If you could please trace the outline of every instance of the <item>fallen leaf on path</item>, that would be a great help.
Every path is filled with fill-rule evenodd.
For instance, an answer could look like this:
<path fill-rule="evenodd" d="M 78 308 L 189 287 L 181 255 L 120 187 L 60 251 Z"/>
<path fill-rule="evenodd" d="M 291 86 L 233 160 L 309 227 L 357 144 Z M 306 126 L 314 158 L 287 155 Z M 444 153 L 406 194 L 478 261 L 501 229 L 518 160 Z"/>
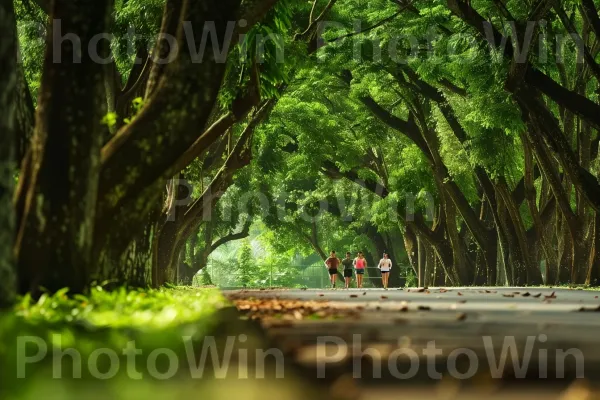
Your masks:
<path fill-rule="evenodd" d="M 359 296 L 355 294 L 351 294 L 349 297 L 353 298 L 357 298 Z"/>
<path fill-rule="evenodd" d="M 401 312 L 406 312 L 408 311 L 408 307 L 407 306 L 403 306 L 398 310 Z"/>
<path fill-rule="evenodd" d="M 425 291 L 425 288 L 420 288 L 416 291 L 420 293 L 421 293 Z"/>
<path fill-rule="evenodd" d="M 383 296 L 382 294 L 381 299 L 386 300 L 384 299 L 388 299 L 388 297 L 387 296 Z"/>
<path fill-rule="evenodd" d="M 377 305 L 376 310 L 381 310 L 381 308 L 382 307 L 378 306 Z"/>
<path fill-rule="evenodd" d="M 528 297 L 532 295 L 528 292 L 526 292 L 521 295 L 524 297 Z"/>
<path fill-rule="evenodd" d="M 467 300 L 460 300 L 457 302 L 463 304 L 467 302 Z"/>
<path fill-rule="evenodd" d="M 463 296 L 463 294 L 461 292 L 457 292 L 458 297 L 459 296 Z"/>
<path fill-rule="evenodd" d="M 555 299 L 556 297 L 554 290 L 551 294 L 552 295 L 546 296 L 543 297 L 547 300 L 550 299 Z"/>
<path fill-rule="evenodd" d="M 363 296 L 367 294 L 366 290 L 364 293 L 363 291 Z"/>
<path fill-rule="evenodd" d="M 418 306 L 418 310 L 425 311 L 430 311 L 431 309 L 431 307 L 427 306 Z"/>
<path fill-rule="evenodd" d="M 461 313 L 457 315 L 457 320 L 462 321 L 466 319 L 467 317 L 468 316 L 464 313 Z"/>
<path fill-rule="evenodd" d="M 294 310 L 294 318 L 298 320 L 302 320 L 303 318 L 302 312 L 301 314 L 297 309 L 295 312 Z"/>
<path fill-rule="evenodd" d="M 541 293 L 539 293 L 537 294 L 532 296 L 532 297 L 537 298 L 541 297 Z"/>
<path fill-rule="evenodd" d="M 503 298 L 504 297 L 514 298 L 514 294 L 503 294 Z"/>
<path fill-rule="evenodd" d="M 520 292 L 516 291 L 517 292 L 513 292 L 513 294 L 520 294 Z"/>
<path fill-rule="evenodd" d="M 325 295 L 323 294 L 319 294 L 319 297 L 323 297 Z"/>

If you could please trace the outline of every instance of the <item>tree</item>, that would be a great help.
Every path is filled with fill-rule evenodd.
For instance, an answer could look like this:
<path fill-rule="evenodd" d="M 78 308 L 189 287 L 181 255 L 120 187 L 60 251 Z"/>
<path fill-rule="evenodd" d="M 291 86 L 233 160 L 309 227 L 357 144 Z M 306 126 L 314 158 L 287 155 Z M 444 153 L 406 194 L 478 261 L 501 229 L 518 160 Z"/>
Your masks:
<path fill-rule="evenodd" d="M 245 239 L 239 252 L 237 265 L 235 269 L 238 275 L 238 281 L 242 287 L 246 287 L 250 286 L 252 282 L 256 277 L 253 274 L 255 263 L 252 253 L 252 248 L 249 241 Z"/>
<path fill-rule="evenodd" d="M 0 94 L 0 107 L 4 110 L 0 114 L 0 128 L 3 138 L 3 144 L 0 150 L 0 224 L 3 228 L 0 233 L 0 308 L 10 304 L 15 294 L 15 272 L 12 250 L 15 221 L 14 210 L 11 203 L 14 189 L 14 174 L 16 159 L 17 136 L 15 100 L 17 92 L 17 45 L 15 17 L 12 0 L 1 0 L 0 5 L 0 34 L 4 38 L 0 47 L 0 86 L 2 90 Z"/>

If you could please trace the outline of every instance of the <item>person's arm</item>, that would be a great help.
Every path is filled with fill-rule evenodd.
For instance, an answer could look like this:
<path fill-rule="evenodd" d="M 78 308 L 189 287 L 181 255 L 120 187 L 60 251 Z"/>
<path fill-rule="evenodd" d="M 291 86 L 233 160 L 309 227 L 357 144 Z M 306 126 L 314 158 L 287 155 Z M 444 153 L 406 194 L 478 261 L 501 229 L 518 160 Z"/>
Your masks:
<path fill-rule="evenodd" d="M 381 269 L 383 261 L 385 260 L 381 259 L 378 264 L 377 268 Z"/>
<path fill-rule="evenodd" d="M 393 261 L 389 260 L 389 267 L 390 271 L 392 268 L 392 262 Z"/>

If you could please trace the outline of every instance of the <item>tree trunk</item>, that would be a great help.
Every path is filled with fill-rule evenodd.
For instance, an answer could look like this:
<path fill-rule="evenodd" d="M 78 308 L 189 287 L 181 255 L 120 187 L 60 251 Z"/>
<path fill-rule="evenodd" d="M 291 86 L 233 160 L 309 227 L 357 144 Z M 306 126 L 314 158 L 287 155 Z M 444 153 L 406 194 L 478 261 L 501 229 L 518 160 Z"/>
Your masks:
<path fill-rule="evenodd" d="M 496 185 L 499 195 L 502 199 L 504 204 L 507 209 L 511 227 L 515 231 L 514 239 L 517 243 L 514 243 L 513 251 L 518 252 L 515 256 L 518 260 L 515 266 L 515 273 L 519 280 L 517 283 L 521 285 L 525 284 L 534 285 L 542 284 L 541 273 L 538 265 L 534 264 L 528 247 L 528 242 L 526 238 L 525 229 L 520 212 L 512 196 L 507 187 L 505 182 L 501 182 Z"/>
<path fill-rule="evenodd" d="M 161 209 L 159 208 L 149 215 L 141 232 L 136 233 L 134 239 L 127 242 L 122 241 L 117 231 L 109 236 L 107 243 L 103 250 L 100 252 L 96 268 L 92 278 L 99 282 L 110 282 L 112 286 L 126 285 L 132 287 L 146 288 L 152 285 L 152 276 L 153 246 L 156 233 L 158 217 Z"/>
<path fill-rule="evenodd" d="M 424 287 L 428 285 L 429 281 L 427 274 L 426 267 L 426 260 L 427 256 L 425 246 L 417 237 L 418 248 L 417 267 L 418 274 L 417 272 L 417 287 Z"/>
<path fill-rule="evenodd" d="M 586 283 L 593 286 L 600 286 L 600 213 L 595 213 L 593 224 L 593 228 L 591 238 L 591 243 L 592 242 L 588 265 L 588 273 Z"/>
<path fill-rule="evenodd" d="M 408 258 L 410 264 L 416 276 L 418 276 L 418 254 L 419 248 L 418 241 L 417 237 L 411 229 L 405 228 L 403 235 L 403 239 L 405 248 Z"/>
<path fill-rule="evenodd" d="M 94 36 L 105 33 L 112 4 L 110 0 L 99 0 L 92 2 L 81 0 L 54 0 L 49 31 L 33 143 L 31 177 L 21 177 L 29 181 L 29 186 L 22 195 L 26 196 L 24 213 L 19 225 L 15 251 L 19 264 L 20 292 L 37 291 L 41 285 L 52 291 L 68 286 L 72 292 L 82 292 L 89 282 L 93 264 L 92 249 L 100 163 L 100 153 L 104 128 L 101 123 L 106 105 L 102 66 L 94 56 L 105 57 L 109 54 L 107 40 L 100 41 L 96 49 L 88 50 Z M 54 28 L 62 34 L 75 34 L 81 42 L 81 49 L 76 48 L 78 43 L 67 38 L 61 42 L 52 36 Z M 61 59 L 59 64 L 53 58 L 58 54 Z"/>
<path fill-rule="evenodd" d="M 17 84 L 17 44 L 16 23 L 12 0 L 0 0 L 0 48 L 0 111 L 0 135 L 2 135 L 2 146 L 0 146 L 0 308 L 10 305 L 14 299 L 15 293 L 15 268 L 13 254 L 15 219 L 14 209 L 12 203 L 14 187 L 14 173 L 16 169 L 16 146 L 17 142 L 16 121 L 16 110 L 14 96 L 18 89 Z"/>

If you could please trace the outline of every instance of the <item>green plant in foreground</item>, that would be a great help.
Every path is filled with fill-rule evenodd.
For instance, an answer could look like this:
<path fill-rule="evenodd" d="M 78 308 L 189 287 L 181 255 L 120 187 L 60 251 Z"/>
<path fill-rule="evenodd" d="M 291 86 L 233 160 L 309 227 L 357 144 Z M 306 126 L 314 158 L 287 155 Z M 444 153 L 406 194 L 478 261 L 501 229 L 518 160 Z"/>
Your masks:
<path fill-rule="evenodd" d="M 212 331 L 217 324 L 216 312 L 228 303 L 218 290 L 187 287 L 152 290 L 130 290 L 123 288 L 108 292 L 97 286 L 88 296 L 78 295 L 68 296 L 68 289 L 63 289 L 52 295 L 44 294 L 36 302 L 29 296 L 24 296 L 11 312 L 0 313 L 0 368 L 3 372 L 3 384 L 0 390 L 0 398 L 7 394 L 9 398 L 34 398 L 41 393 L 40 388 L 59 382 L 60 386 L 76 384 L 73 378 L 73 360 L 69 355 L 58 360 L 63 378 L 59 381 L 53 380 L 57 369 L 53 354 L 57 350 L 73 349 L 83 361 L 81 377 L 88 385 L 96 382 L 86 363 L 99 350 L 113 353 L 122 367 L 129 362 L 122 351 L 132 342 L 140 352 L 134 363 L 139 371 L 145 371 L 153 351 L 159 349 L 181 356 L 186 354 L 184 337 L 196 344 Z M 130 390 L 147 389 L 152 386 L 152 380 L 137 381 L 130 379 L 124 366 L 114 378 L 107 381 L 103 390 L 110 392 L 119 392 L 126 387 Z M 19 360 L 36 354 L 42 348 L 47 354 L 38 362 L 27 364 L 25 370 L 28 384 L 23 386 L 23 379 L 18 379 Z M 114 361 L 102 356 L 98 360 L 98 368 L 102 371 L 108 370 Z M 155 362 L 159 371 L 169 370 L 168 357 L 159 357 Z"/>

